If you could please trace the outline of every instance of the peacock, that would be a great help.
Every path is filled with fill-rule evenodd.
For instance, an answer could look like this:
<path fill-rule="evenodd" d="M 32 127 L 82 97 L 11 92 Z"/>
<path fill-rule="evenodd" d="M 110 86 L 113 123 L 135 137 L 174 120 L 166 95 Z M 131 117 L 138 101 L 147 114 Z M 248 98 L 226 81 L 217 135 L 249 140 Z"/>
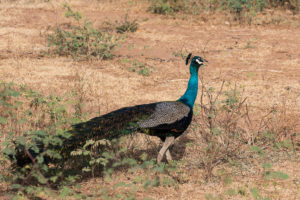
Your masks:
<path fill-rule="evenodd" d="M 168 162 L 172 161 L 172 157 L 169 148 L 174 142 L 176 138 L 183 134 L 190 124 L 192 120 L 194 103 L 197 96 L 198 88 L 198 70 L 207 60 L 199 56 L 192 57 L 192 54 L 189 54 L 186 59 L 186 66 L 190 61 L 190 77 L 187 88 L 184 94 L 177 101 L 167 101 L 145 104 L 122 108 L 101 116 L 96 117 L 86 122 L 73 125 L 69 132 L 72 136 L 67 139 L 65 139 L 63 145 L 54 147 L 68 156 L 70 152 L 76 149 L 86 141 L 89 139 L 111 139 L 136 132 L 139 132 L 158 137 L 162 140 L 163 145 L 157 156 L 157 162 L 160 163 L 165 155 Z M 28 157 L 21 153 L 15 157 L 17 158 L 18 166 L 23 166 L 31 160 Z"/>

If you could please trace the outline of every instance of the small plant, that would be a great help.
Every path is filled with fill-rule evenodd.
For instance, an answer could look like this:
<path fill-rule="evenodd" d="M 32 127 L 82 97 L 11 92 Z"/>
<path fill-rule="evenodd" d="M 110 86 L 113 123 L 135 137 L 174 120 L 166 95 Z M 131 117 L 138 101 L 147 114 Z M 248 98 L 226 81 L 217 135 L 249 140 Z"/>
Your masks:
<path fill-rule="evenodd" d="M 153 72 L 155 70 L 152 66 L 148 66 L 148 65 L 141 62 L 139 62 L 135 60 L 134 60 L 132 64 L 134 66 L 127 68 L 132 72 L 136 72 L 141 75 L 145 76 L 149 76 L 151 72 Z"/>
<path fill-rule="evenodd" d="M 135 46 L 134 43 L 129 43 L 127 46 L 128 51 L 132 50 Z"/>
<path fill-rule="evenodd" d="M 285 180 L 289 178 L 289 176 L 285 173 L 278 171 L 276 171 L 272 170 L 272 166 L 271 164 L 266 162 L 262 164 L 263 172 L 263 176 L 265 180 L 270 180 L 274 179 Z M 260 156 L 264 157 L 264 153 L 263 155 Z M 260 151 L 262 151 L 261 149 Z"/>
<path fill-rule="evenodd" d="M 246 49 L 250 49 L 255 48 L 257 47 L 253 45 L 252 46 L 251 41 L 248 41 L 244 48 Z"/>
<path fill-rule="evenodd" d="M 183 60 L 185 60 L 188 54 L 188 51 L 186 49 L 179 51 L 175 51 L 173 52 L 173 56 L 178 57 L 179 57 Z"/>
<path fill-rule="evenodd" d="M 254 46 L 252 42 L 254 42 L 258 39 L 256 38 L 254 38 L 249 41 L 247 43 L 244 47 L 244 49 L 247 49 L 256 48 L 255 44 Z"/>
<path fill-rule="evenodd" d="M 86 160 L 86 166 L 82 165 L 82 171 L 85 172 L 91 172 L 92 177 L 95 177 L 95 168 L 101 166 L 105 167 L 114 156 L 109 153 L 105 151 L 103 151 L 105 147 L 110 146 L 111 146 L 111 144 L 109 140 L 102 139 L 100 140 L 96 140 L 90 139 L 81 147 L 76 150 L 71 152 L 72 157 L 73 156 L 77 156 L 76 160 L 78 160 L 78 156 L 84 157 L 87 156 L 89 157 Z M 99 147 L 103 146 L 102 147 L 102 148 Z"/>
<path fill-rule="evenodd" d="M 236 190 L 234 189 L 228 189 L 226 192 L 227 195 L 230 196 L 235 196 L 236 194 Z"/>
<path fill-rule="evenodd" d="M 82 15 L 78 12 L 71 9 L 69 5 L 65 4 L 63 5 L 66 10 L 65 17 L 69 18 L 73 18 L 77 25 L 71 26 L 70 29 L 57 27 L 53 34 L 48 35 L 48 46 L 50 47 L 50 51 L 61 56 L 71 56 L 75 60 L 81 60 L 97 58 L 98 59 L 107 59 L 112 57 L 114 48 L 117 46 L 117 39 L 113 36 L 100 31 L 94 28 L 92 23 L 87 20 L 82 21 Z"/>
<path fill-rule="evenodd" d="M 128 16 L 128 14 L 126 14 L 124 18 L 124 21 L 120 23 L 118 23 L 116 20 L 116 24 L 120 24 L 116 27 L 116 29 L 117 33 L 134 32 L 136 32 L 138 28 L 138 24 L 136 19 L 132 21 L 129 21 Z"/>

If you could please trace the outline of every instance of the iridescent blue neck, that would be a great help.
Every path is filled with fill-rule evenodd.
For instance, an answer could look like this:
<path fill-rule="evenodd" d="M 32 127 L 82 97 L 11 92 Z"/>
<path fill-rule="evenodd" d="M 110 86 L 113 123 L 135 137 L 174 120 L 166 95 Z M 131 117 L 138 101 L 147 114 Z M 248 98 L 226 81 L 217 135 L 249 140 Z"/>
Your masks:
<path fill-rule="evenodd" d="M 191 64 L 190 67 L 190 73 L 191 75 L 189 80 L 187 89 L 183 96 L 178 99 L 178 101 L 181 101 L 187 105 L 192 109 L 196 98 L 197 97 L 198 87 L 198 69 L 200 68 Z"/>

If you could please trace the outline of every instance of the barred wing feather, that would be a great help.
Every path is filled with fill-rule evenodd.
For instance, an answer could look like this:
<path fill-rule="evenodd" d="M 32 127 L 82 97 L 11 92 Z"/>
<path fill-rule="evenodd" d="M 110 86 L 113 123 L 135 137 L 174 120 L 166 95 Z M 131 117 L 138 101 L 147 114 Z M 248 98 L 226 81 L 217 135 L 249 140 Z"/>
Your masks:
<path fill-rule="evenodd" d="M 157 104 L 153 113 L 150 117 L 146 119 L 139 122 L 138 123 L 139 127 L 142 128 L 154 128 L 152 129 L 158 128 L 162 125 L 168 125 L 173 124 L 179 121 L 188 116 L 191 110 L 188 106 L 179 101 L 175 101 L 177 102 L 162 102 Z"/>

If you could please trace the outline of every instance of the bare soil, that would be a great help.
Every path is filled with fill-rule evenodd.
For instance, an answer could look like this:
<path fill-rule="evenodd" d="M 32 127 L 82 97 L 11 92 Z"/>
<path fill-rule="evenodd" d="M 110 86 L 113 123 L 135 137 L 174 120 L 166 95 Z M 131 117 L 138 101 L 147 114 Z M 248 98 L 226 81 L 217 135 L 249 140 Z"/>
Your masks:
<path fill-rule="evenodd" d="M 103 114 L 121 107 L 158 101 L 175 100 L 181 96 L 185 90 L 189 76 L 188 68 L 183 59 L 173 56 L 174 52 L 187 51 L 203 57 L 210 62 L 200 70 L 200 75 L 210 87 L 219 87 L 223 79 L 245 89 L 244 94 L 252 106 L 262 109 L 285 102 L 289 110 L 299 116 L 300 108 L 300 17 L 285 11 L 278 11 L 273 17 L 283 22 L 278 24 L 278 20 L 272 23 L 272 16 L 268 13 L 257 17 L 261 21 L 268 17 L 270 22 L 267 26 L 260 23 L 252 25 L 240 25 L 226 19 L 222 14 L 214 16 L 208 13 L 202 16 L 178 15 L 177 17 L 154 15 L 146 12 L 148 4 L 141 1 L 82 1 L 68 1 L 74 10 L 78 10 L 93 22 L 95 26 L 101 28 L 106 21 L 112 22 L 123 19 L 127 12 L 130 18 L 138 20 L 139 27 L 137 32 L 127 34 L 126 40 L 116 49 L 115 56 L 112 60 L 75 62 L 70 58 L 40 56 L 40 51 L 47 49 L 47 36 L 58 24 L 69 23 L 68 19 L 64 18 L 62 6 L 63 1 L 52 1 L 47 2 L 39 1 L 0 1 L 0 79 L 26 85 L 44 94 L 51 94 L 60 95 L 72 90 L 79 84 L 83 85 L 85 93 L 86 103 L 85 109 L 94 115 Z M 201 170 L 196 169 L 187 173 L 188 179 L 187 183 L 180 184 L 179 188 L 169 187 L 159 187 L 145 191 L 138 190 L 136 196 L 139 200 L 148 197 L 156 199 L 204 199 L 207 193 L 220 194 L 228 189 L 223 184 L 213 183 L 206 185 L 200 184 Z M 299 164 L 299 159 L 287 159 L 277 164 L 274 168 L 283 169 L 291 177 L 287 180 L 282 182 L 277 186 L 267 188 L 265 192 L 269 194 L 276 194 L 273 199 L 299 199 L 299 179 L 300 175 Z M 121 62 L 125 59 L 134 60 L 146 63 L 156 69 L 148 76 L 143 76 L 128 70 L 128 63 Z M 243 185 L 260 184 L 260 179 L 256 176 L 241 176 L 234 179 L 233 184 L 236 188 Z M 99 178 L 82 183 L 83 189 L 86 193 L 97 191 L 103 181 Z M 121 180 L 127 180 L 128 176 L 120 172 L 116 175 Z M 238 199 L 226 195 L 226 199 Z M 185 152 L 183 156 L 190 157 L 189 153 Z M 248 199 L 252 197 L 240 197 L 240 199 Z"/>

